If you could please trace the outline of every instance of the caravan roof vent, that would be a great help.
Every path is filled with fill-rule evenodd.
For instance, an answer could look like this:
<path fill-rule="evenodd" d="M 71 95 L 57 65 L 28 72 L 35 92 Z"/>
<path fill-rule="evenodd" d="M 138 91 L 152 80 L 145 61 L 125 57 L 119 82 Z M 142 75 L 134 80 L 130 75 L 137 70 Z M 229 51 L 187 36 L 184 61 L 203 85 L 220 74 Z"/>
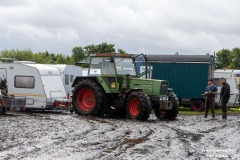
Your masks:
<path fill-rule="evenodd" d="M 13 63 L 20 64 L 36 64 L 36 62 L 30 61 L 16 61 Z"/>

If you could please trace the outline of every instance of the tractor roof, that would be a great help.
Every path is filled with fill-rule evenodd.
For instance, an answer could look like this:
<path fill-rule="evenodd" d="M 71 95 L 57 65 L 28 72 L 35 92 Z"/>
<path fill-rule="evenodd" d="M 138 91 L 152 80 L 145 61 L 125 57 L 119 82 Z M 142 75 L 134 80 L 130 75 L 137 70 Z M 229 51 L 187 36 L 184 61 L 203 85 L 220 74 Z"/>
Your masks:
<path fill-rule="evenodd" d="M 112 57 L 125 58 L 132 58 L 135 56 L 131 54 L 125 54 L 111 53 L 96 53 L 94 54 L 90 54 L 88 58 L 87 56 L 85 59 L 83 59 L 76 63 L 77 64 L 88 64 L 89 62 L 89 57 Z"/>
<path fill-rule="evenodd" d="M 113 55 L 113 57 L 128 58 L 133 58 L 134 56 L 130 54 L 126 54 L 112 53 L 98 53 L 94 54 L 90 54 L 90 57 L 112 57 Z"/>

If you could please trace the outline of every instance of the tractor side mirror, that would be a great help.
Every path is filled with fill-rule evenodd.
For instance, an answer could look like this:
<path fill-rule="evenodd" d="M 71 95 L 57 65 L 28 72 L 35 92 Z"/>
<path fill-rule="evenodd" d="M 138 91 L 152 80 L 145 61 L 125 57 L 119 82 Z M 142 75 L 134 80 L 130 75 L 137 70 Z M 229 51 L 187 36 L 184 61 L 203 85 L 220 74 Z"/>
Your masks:
<path fill-rule="evenodd" d="M 111 56 L 110 59 L 110 63 L 114 63 L 115 61 L 113 56 Z"/>

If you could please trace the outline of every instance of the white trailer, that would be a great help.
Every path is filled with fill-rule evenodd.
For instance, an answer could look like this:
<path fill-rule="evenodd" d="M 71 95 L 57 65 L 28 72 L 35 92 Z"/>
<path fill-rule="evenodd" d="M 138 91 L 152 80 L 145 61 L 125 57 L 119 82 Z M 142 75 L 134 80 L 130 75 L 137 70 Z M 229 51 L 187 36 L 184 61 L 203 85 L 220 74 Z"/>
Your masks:
<path fill-rule="evenodd" d="M 72 95 L 72 90 L 75 88 L 73 87 L 72 86 L 72 85 L 74 81 L 76 76 L 82 76 L 82 68 L 77 66 L 72 65 L 58 64 L 56 65 L 48 65 L 56 68 L 60 71 L 60 72 L 62 79 L 63 83 L 66 93 Z"/>
<path fill-rule="evenodd" d="M 6 78 L 8 85 L 8 94 L 11 95 L 26 97 L 26 109 L 53 109 L 58 101 L 58 105 L 60 105 L 59 101 L 64 103 L 66 106 L 66 102 L 65 100 L 66 94 L 65 90 L 59 70 L 53 67 L 45 65 L 39 64 L 33 64 L 11 63 L 0 63 L 0 78 Z"/>
<path fill-rule="evenodd" d="M 233 70 L 229 69 L 224 69 L 226 70 L 216 70 L 214 73 L 214 83 L 218 88 L 218 94 L 216 99 L 216 103 L 218 104 L 220 99 L 220 91 L 222 86 L 221 86 L 220 82 L 220 78 L 222 77 L 226 78 L 227 83 L 230 85 L 230 92 L 231 96 L 228 104 L 226 105 L 231 106 L 238 106 L 239 104 L 239 87 L 238 87 L 236 74 L 234 74 Z"/>

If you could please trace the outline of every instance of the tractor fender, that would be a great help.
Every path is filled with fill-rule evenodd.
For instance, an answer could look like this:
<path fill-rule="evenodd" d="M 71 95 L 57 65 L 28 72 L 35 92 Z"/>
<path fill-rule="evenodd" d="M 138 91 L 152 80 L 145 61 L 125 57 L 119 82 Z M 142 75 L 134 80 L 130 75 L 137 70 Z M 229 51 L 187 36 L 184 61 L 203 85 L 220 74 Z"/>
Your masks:
<path fill-rule="evenodd" d="M 91 76 L 77 76 L 74 81 L 72 85 L 72 87 L 75 87 L 78 83 L 80 81 L 84 79 L 90 79 L 96 81 L 98 84 L 99 82 L 99 81 L 97 77 Z"/>
<path fill-rule="evenodd" d="M 144 91 L 141 89 L 128 89 L 123 92 L 125 94 L 124 103 L 125 105 L 126 101 L 126 100 L 129 94 L 133 91 Z"/>
<path fill-rule="evenodd" d="M 106 84 L 104 80 L 103 81 L 102 77 L 90 76 L 78 76 L 80 77 L 76 77 L 72 85 L 72 87 L 75 87 L 79 82 L 80 81 L 85 79 L 92 80 L 98 84 L 99 84 L 99 88 L 100 87 L 107 93 L 111 93 L 110 87 L 107 85 Z"/>

